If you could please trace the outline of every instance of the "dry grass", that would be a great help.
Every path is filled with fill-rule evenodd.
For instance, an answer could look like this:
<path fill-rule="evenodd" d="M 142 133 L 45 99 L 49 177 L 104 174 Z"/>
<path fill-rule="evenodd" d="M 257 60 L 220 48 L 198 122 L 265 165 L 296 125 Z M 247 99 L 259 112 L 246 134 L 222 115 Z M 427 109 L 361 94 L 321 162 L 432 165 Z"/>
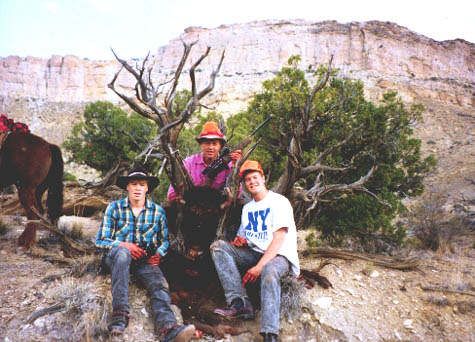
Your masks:
<path fill-rule="evenodd" d="M 450 214 L 447 210 L 447 200 L 442 191 L 429 191 L 421 200 L 414 205 L 405 216 L 409 229 L 409 235 L 413 236 L 418 240 L 416 246 L 425 249 L 429 249 L 443 254 L 456 252 L 456 247 L 454 244 L 454 240 L 462 235 L 467 231 L 466 222 L 463 216 Z"/>
<path fill-rule="evenodd" d="M 74 278 L 66 278 L 59 284 L 50 290 L 49 296 L 53 301 L 65 304 L 65 309 L 63 313 L 56 318 L 56 324 L 62 327 L 61 332 L 66 336 L 68 341 L 76 342 L 83 341 L 100 341 L 107 337 L 107 318 L 109 314 L 109 305 L 107 296 L 104 295 L 104 287 L 90 279 L 79 280 Z"/>
<path fill-rule="evenodd" d="M 369 262 L 365 264 L 365 265 L 361 271 L 364 275 L 369 276 L 371 276 L 372 273 L 375 269 L 375 267 L 373 263 Z"/>
<path fill-rule="evenodd" d="M 69 229 L 67 226 L 63 226 L 59 227 L 60 232 L 61 231 L 67 236 L 77 241 L 81 241 L 84 237 L 84 232 L 83 234 L 84 229 L 83 225 L 80 223 L 75 222 Z"/>
<path fill-rule="evenodd" d="M 449 303 L 448 299 L 444 296 L 441 296 L 431 295 L 427 297 L 427 300 L 429 303 L 434 305 L 444 307 L 442 306 L 447 306 Z"/>
<path fill-rule="evenodd" d="M 297 319 L 301 316 L 302 312 L 302 308 L 304 305 L 305 292 L 305 288 L 304 284 L 293 277 L 284 277 L 281 281 L 281 301 L 280 314 L 283 319 L 292 321 Z"/>
<path fill-rule="evenodd" d="M 80 278 L 90 274 L 94 276 L 105 273 L 101 260 L 102 254 L 90 254 L 80 257 L 74 258 L 73 263 L 70 268 L 69 275 L 78 278 Z"/>

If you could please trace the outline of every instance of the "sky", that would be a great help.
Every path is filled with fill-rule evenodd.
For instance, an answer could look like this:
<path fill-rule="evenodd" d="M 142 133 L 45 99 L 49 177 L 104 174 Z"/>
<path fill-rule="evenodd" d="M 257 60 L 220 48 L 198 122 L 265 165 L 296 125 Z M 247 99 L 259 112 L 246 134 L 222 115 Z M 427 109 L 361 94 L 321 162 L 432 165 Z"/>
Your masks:
<path fill-rule="evenodd" d="M 32 56 L 44 58 L 49 58 L 53 55 L 72 55 L 93 60 L 114 60 L 110 47 L 122 58 L 143 58 L 150 50 L 153 54 L 157 49 L 183 33 L 186 28 L 193 26 L 212 28 L 225 24 L 245 23 L 258 20 L 276 20 L 303 19 L 311 21 L 335 20 L 340 23 L 375 20 L 392 22 L 405 27 L 415 32 L 439 41 L 460 38 L 475 44 L 475 0 L 452 0 L 448 1 L 434 0 L 290 0 L 239 0 L 235 1 L 217 0 L 0 0 L 0 57 L 15 55 L 22 57 Z"/>

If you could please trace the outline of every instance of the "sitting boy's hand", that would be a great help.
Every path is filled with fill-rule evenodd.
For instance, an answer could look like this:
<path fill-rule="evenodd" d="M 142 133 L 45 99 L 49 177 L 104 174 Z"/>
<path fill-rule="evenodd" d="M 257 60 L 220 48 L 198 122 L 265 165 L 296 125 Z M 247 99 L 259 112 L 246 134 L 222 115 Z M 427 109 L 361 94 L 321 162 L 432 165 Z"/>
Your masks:
<path fill-rule="evenodd" d="M 139 259 L 145 256 L 146 256 L 146 252 L 135 244 L 134 243 L 126 242 L 122 242 L 117 246 L 120 247 L 124 247 L 128 249 L 130 251 L 132 259 L 135 260 Z"/>
<path fill-rule="evenodd" d="M 147 263 L 152 265 L 153 266 L 159 266 L 161 259 L 161 255 L 157 253 L 157 254 L 154 255 L 150 257 L 147 261 Z"/>
<path fill-rule="evenodd" d="M 230 243 L 233 245 L 237 247 L 240 247 L 247 246 L 247 240 L 244 238 L 240 236 L 238 236 Z"/>

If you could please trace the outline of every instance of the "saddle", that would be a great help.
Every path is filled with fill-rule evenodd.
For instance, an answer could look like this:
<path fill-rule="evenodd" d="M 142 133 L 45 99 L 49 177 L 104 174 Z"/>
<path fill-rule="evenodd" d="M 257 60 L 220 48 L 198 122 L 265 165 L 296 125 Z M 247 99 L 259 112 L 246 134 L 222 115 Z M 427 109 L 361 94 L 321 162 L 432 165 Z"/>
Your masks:
<path fill-rule="evenodd" d="M 17 122 L 15 122 L 11 119 L 10 119 L 4 115 L 6 114 L 1 114 L 0 117 L 0 151 L 2 147 L 4 142 L 9 134 L 13 132 L 25 132 L 30 133 L 30 131 L 27 125 L 23 123 Z"/>

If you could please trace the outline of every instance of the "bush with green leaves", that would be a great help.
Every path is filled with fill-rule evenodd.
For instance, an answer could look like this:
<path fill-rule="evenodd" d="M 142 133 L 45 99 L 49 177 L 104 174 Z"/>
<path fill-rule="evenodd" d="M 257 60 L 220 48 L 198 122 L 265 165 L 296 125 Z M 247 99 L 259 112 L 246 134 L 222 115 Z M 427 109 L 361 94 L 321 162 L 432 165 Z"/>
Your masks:
<path fill-rule="evenodd" d="M 434 167 L 436 162 L 433 156 L 422 159 L 420 150 L 421 142 L 412 136 L 412 123 L 422 119 L 423 105 L 412 105 L 409 110 L 395 92 L 385 93 L 379 105 L 365 99 L 362 82 L 338 77 L 335 70 L 325 86 L 316 93 L 312 103 L 306 103 L 313 88 L 307 78 L 307 73 L 297 67 L 301 58 L 294 56 L 289 59 L 289 67 L 284 67 L 273 79 L 263 82 L 263 91 L 255 95 L 246 112 L 235 115 L 229 123 L 239 126 L 238 132 L 244 136 L 271 114 L 276 117 L 256 135 L 263 140 L 251 158 L 259 160 L 267 173 L 269 187 L 274 186 L 283 173 L 289 157 L 290 145 L 294 136 L 293 131 L 300 128 L 293 125 L 306 107 L 311 108 L 309 120 L 314 128 L 303 134 L 299 143 L 302 150 L 302 158 L 294 161 L 305 167 L 311 165 L 322 151 L 330 151 L 321 162 L 326 166 L 318 177 L 319 186 L 330 184 L 350 184 L 365 176 L 372 167 L 377 167 L 365 185 L 368 192 L 343 192 L 335 191 L 326 193 L 305 220 L 300 220 L 310 207 L 304 202 L 294 202 L 296 218 L 301 227 L 308 226 L 316 227 L 321 237 L 335 245 L 341 245 L 347 236 L 356 239 L 369 249 L 375 238 L 394 245 L 401 244 L 405 236 L 405 231 L 402 226 L 392 224 L 393 220 L 403 208 L 401 201 L 404 197 L 420 195 L 424 190 L 423 179 Z M 317 175 L 313 172 L 296 179 L 295 186 L 307 191 L 315 186 Z M 317 82 L 324 77 L 325 69 L 321 66 L 315 74 L 310 75 Z M 349 139 L 346 143 L 341 144 L 345 139 Z"/>
<path fill-rule="evenodd" d="M 70 135 L 63 144 L 64 148 L 71 154 L 69 160 L 77 163 L 86 165 L 100 172 L 103 176 L 120 161 L 126 161 L 130 164 L 140 162 L 152 173 L 157 174 L 161 163 L 150 157 L 145 163 L 145 158 L 136 158 L 156 135 L 157 128 L 155 123 L 135 113 L 129 114 L 109 102 L 99 101 L 87 105 L 84 112 L 84 122 L 75 125 Z M 199 114 L 193 119 L 193 123 L 184 127 L 180 135 L 178 143 L 181 155 L 185 157 L 192 154 L 201 152 L 199 146 L 194 137 L 199 136 L 206 121 L 212 120 L 217 121 L 223 120 L 222 116 L 215 112 L 209 112 L 205 115 Z M 160 185 L 154 190 L 152 197 L 157 203 L 166 199 L 166 194 L 170 183 L 165 172 L 159 175 Z M 175 110 L 180 110 L 179 106 L 183 106 L 191 95 L 186 91 L 177 92 L 175 103 Z M 65 180 L 75 180 L 74 175 L 65 173 Z"/>
<path fill-rule="evenodd" d="M 71 181 L 76 182 L 77 180 L 76 176 L 70 173 L 65 171 L 63 175 L 63 181 Z"/>
<path fill-rule="evenodd" d="M 156 125 L 151 121 L 144 118 L 136 113 L 128 114 L 118 107 L 107 101 L 97 101 L 86 106 L 84 113 L 84 122 L 79 123 L 74 126 L 71 134 L 63 144 L 64 148 L 70 153 L 70 160 L 80 164 L 84 164 L 95 169 L 103 175 L 109 171 L 120 161 L 127 161 L 132 164 L 136 156 L 146 147 L 148 143 L 156 134 Z"/>

